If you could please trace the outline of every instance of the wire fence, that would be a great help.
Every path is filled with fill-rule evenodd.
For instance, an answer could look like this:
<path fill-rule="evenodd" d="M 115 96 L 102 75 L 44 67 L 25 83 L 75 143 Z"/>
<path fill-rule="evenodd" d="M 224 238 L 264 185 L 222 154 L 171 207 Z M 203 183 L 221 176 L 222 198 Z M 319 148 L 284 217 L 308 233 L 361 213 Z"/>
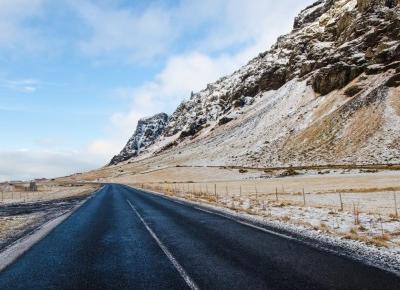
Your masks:
<path fill-rule="evenodd" d="M 43 187 L 39 187 L 39 189 L 35 191 L 31 191 L 27 188 L 7 189 L 0 189 L 0 204 L 15 203 L 24 203 L 48 200 L 61 199 L 70 197 L 76 195 L 83 195 L 90 192 L 94 190 L 95 186 L 70 186 L 66 187 L 60 186 L 47 186 Z"/>
<path fill-rule="evenodd" d="M 269 205 L 280 206 L 291 206 L 319 207 L 330 208 L 339 211 L 355 211 L 360 212 L 389 215 L 396 218 L 399 216 L 400 188 L 395 187 L 383 188 L 339 188 L 331 189 L 325 188 L 321 191 L 321 187 L 313 188 L 308 188 L 299 186 L 296 188 L 290 187 L 286 188 L 281 184 L 272 188 L 271 184 L 243 182 L 225 183 L 198 183 L 190 182 L 188 183 L 148 183 L 134 184 L 135 187 L 140 187 L 146 189 L 160 192 L 177 197 L 206 202 L 219 204 L 231 208 L 242 208 L 247 206 L 250 210 L 253 208 L 264 208 Z"/>

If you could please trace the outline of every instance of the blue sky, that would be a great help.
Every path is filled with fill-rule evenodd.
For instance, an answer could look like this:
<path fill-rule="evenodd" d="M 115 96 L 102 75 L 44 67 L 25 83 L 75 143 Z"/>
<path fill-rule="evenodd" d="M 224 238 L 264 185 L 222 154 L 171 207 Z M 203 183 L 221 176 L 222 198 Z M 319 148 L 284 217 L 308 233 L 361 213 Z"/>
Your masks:
<path fill-rule="evenodd" d="M 232 72 L 262 51 L 267 50 L 279 35 L 289 32 L 296 14 L 314 0 L 247 0 L 181 0 L 148 1 L 98 0 L 0 0 L 0 128 L 1 132 L 0 153 L 0 180 L 29 179 L 42 176 L 53 177 L 96 168 L 103 165 L 119 151 L 133 132 L 139 118 L 163 111 L 169 113 L 193 91 L 198 91 L 221 76 Z"/>

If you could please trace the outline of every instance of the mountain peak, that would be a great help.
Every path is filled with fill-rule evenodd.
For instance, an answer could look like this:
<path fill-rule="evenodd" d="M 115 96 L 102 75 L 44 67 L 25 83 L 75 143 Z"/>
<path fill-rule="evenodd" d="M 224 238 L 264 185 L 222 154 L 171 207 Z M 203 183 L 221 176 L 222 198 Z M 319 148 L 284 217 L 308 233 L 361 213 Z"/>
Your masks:
<path fill-rule="evenodd" d="M 137 156 L 145 149 L 156 142 L 163 132 L 168 122 L 168 115 L 165 113 L 160 113 L 150 117 L 146 117 L 139 120 L 134 134 L 129 140 L 121 152 L 117 155 L 113 157 L 109 164 L 110 165 L 115 165 L 119 163 L 127 160 L 133 157 Z"/>

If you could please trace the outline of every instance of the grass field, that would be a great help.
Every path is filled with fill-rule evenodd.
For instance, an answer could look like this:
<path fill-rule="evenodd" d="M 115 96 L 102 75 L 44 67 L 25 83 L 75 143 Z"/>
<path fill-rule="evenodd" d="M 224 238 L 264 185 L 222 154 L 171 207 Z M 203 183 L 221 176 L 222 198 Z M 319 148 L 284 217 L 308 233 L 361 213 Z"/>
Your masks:
<path fill-rule="evenodd" d="M 30 232 L 42 224 L 58 216 L 71 210 L 91 195 L 101 185 L 95 184 L 82 185 L 49 183 L 43 183 L 38 186 L 38 191 L 34 192 L 22 191 L 27 185 L 19 184 L 17 187 L 3 186 L 0 195 L 0 250 L 24 235 Z"/>

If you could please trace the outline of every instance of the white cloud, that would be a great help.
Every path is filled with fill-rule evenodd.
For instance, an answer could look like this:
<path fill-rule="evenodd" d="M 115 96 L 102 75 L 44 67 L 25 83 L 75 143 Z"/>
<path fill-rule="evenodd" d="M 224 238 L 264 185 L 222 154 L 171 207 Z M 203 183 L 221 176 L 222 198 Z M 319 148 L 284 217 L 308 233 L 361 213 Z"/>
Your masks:
<path fill-rule="evenodd" d="M 110 148 L 117 144 L 123 145 L 132 134 L 139 119 L 148 116 L 161 112 L 171 113 L 182 100 L 190 96 L 191 91 L 195 92 L 201 90 L 209 83 L 216 80 L 221 76 L 233 70 L 242 61 L 240 57 L 233 57 L 222 56 L 214 59 L 204 54 L 195 52 L 190 54 L 173 57 L 170 59 L 164 69 L 156 76 L 154 80 L 136 88 L 117 88 L 114 94 L 118 95 L 129 96 L 131 100 L 130 110 L 113 114 L 110 120 L 109 135 L 108 139 Z M 122 149 L 120 145 L 115 153 Z M 104 144 L 107 140 L 100 140 Z"/>
<path fill-rule="evenodd" d="M 107 162 L 114 154 L 116 152 L 121 149 L 123 143 L 119 142 L 116 140 L 99 139 L 90 143 L 87 147 L 87 153 L 92 156 L 96 158 L 98 160 L 103 164 Z"/>
<path fill-rule="evenodd" d="M 39 16 L 43 9 L 44 4 L 46 0 L 0 0 L 0 48 L 24 50 L 27 51 L 32 51 L 42 46 L 40 34 L 38 30 L 27 24 L 26 20 Z"/>
<path fill-rule="evenodd" d="M 80 42 L 80 47 L 84 53 L 93 56 L 114 55 L 118 55 L 131 61 L 138 61 L 152 57 L 166 50 L 174 39 L 175 33 L 171 26 L 170 15 L 164 11 L 162 7 L 156 6 L 147 9 L 141 13 L 134 12 L 128 9 L 119 8 L 114 5 L 90 1 L 72 1 L 73 6 L 91 32 L 89 37 Z"/>
<path fill-rule="evenodd" d="M 93 158 L 81 154 L 73 151 L 67 152 L 40 150 L 33 151 L 35 150 L 23 149 L 25 150 L 19 150 L 4 152 L 0 152 L 0 181 L 19 180 L 28 180 L 43 177 L 54 177 L 63 176 L 77 172 L 94 168 L 101 165 L 101 163 L 95 162 Z"/>
<path fill-rule="evenodd" d="M 22 79 L 18 80 L 0 80 L 0 87 L 6 88 L 15 91 L 25 93 L 33 93 L 37 91 L 40 86 L 41 82 L 37 80 L 33 79 Z"/>
<path fill-rule="evenodd" d="M 167 6 L 161 1 L 149 2 L 140 9 L 135 10 L 127 5 L 121 5 L 120 1 L 94 1 L 74 0 L 70 2 L 85 24 L 89 29 L 89 36 L 81 41 L 80 46 L 83 52 L 100 60 L 106 57 L 116 58 L 130 62 L 144 62 L 159 56 L 168 57 L 172 50 L 182 50 L 181 42 L 190 42 L 193 37 L 192 43 L 185 44 L 197 47 L 196 51 L 204 53 L 219 52 L 225 49 L 240 46 L 251 46 L 262 43 L 263 49 L 281 34 L 288 31 L 293 22 L 293 18 L 300 9 L 313 2 L 315 0 L 305 0 L 295 1 L 285 0 L 281 1 L 267 0 L 183 0 L 174 5 Z"/>
<path fill-rule="evenodd" d="M 209 0 L 205 1 L 183 1 L 181 6 L 175 11 L 173 19 L 179 19 L 181 25 L 186 25 L 190 28 L 196 27 L 206 22 L 217 23 L 216 27 L 204 36 L 202 48 L 204 52 L 196 51 L 170 56 L 161 72 L 155 76 L 153 80 L 135 88 L 117 88 L 114 95 L 132 98 L 130 109 L 124 112 L 116 112 L 111 118 L 108 130 L 110 134 L 102 139 L 96 141 L 115 149 L 112 153 L 118 153 L 127 140 L 132 135 L 137 122 L 140 118 L 162 112 L 171 113 L 182 100 L 189 97 L 191 91 L 196 92 L 206 87 L 208 83 L 216 81 L 220 77 L 232 72 L 249 61 L 259 53 L 266 50 L 281 33 L 289 32 L 294 16 L 304 5 L 308 4 L 314 0 L 304 0 L 294 4 L 287 0 L 282 2 L 258 0 L 243 1 L 229 0 Z M 220 50 L 237 42 L 243 42 L 248 43 L 234 53 L 218 53 L 214 56 L 206 51 Z M 172 13 L 170 10 L 165 13 Z"/>

